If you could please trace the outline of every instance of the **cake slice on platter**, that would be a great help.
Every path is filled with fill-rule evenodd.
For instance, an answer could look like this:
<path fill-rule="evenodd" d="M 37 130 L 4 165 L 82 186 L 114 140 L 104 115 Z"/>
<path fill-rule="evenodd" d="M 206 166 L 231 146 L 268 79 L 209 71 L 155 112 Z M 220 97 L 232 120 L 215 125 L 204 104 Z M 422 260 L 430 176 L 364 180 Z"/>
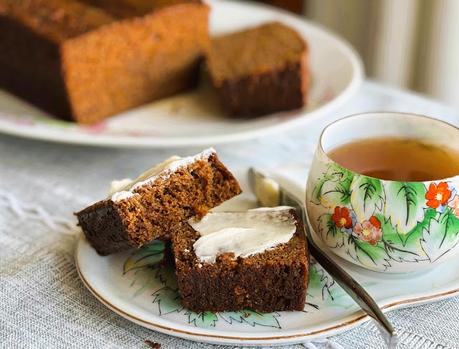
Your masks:
<path fill-rule="evenodd" d="M 118 113 L 177 93 L 196 85 L 201 61 L 209 41 L 208 26 L 209 6 L 196 0 L 0 0 L 0 86 L 55 116 L 83 124 L 93 124 Z"/>
<path fill-rule="evenodd" d="M 193 217 L 200 217 L 204 215 L 210 210 L 241 192 L 240 186 L 232 174 L 219 159 L 215 150 L 210 148 L 194 156 L 182 158 L 175 156 L 170 158 L 150 169 L 134 180 L 124 180 L 118 183 L 109 197 L 94 204 L 76 213 L 80 225 L 87 239 L 100 255 L 105 255 L 133 248 L 137 248 L 155 239 L 169 239 L 181 223 Z"/>
<path fill-rule="evenodd" d="M 279 22 L 270 22 L 259 26 L 212 39 L 210 46 L 206 54 L 207 65 L 212 83 L 216 91 L 222 106 L 229 113 L 236 116 L 246 116 L 266 114 L 275 112 L 300 108 L 306 104 L 310 78 L 308 60 L 308 47 L 303 38 L 293 29 Z"/>
<path fill-rule="evenodd" d="M 240 212 L 211 212 L 200 220 L 192 219 L 172 236 L 172 247 L 175 260 L 177 280 L 183 306 L 196 312 L 211 311 L 234 311 L 248 308 L 261 312 L 292 310 L 303 310 L 308 280 L 308 255 L 306 241 L 300 221 L 291 207 L 276 207 L 274 208 L 262 208 Z"/>

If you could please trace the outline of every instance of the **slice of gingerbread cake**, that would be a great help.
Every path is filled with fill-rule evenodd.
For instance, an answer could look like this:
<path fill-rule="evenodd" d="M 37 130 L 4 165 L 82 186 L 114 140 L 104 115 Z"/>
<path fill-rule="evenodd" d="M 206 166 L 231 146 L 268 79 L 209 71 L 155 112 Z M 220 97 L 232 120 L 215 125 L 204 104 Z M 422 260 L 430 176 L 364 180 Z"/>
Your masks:
<path fill-rule="evenodd" d="M 257 209 L 241 212 L 211 212 L 199 220 L 191 220 L 172 236 L 173 253 L 175 257 L 176 273 L 183 306 L 196 312 L 209 311 L 234 311 L 248 308 L 261 312 L 267 312 L 289 310 L 302 310 L 304 306 L 308 279 L 308 262 L 306 241 L 301 221 L 297 218 L 294 209 L 287 207 Z"/>
<path fill-rule="evenodd" d="M 137 248 L 155 239 L 162 238 L 168 238 L 176 229 L 180 223 L 194 217 L 199 217 L 205 214 L 212 208 L 233 197 L 241 192 L 240 186 L 235 178 L 219 159 L 214 149 L 208 149 L 197 155 L 183 158 L 175 156 L 148 170 L 133 181 L 127 180 L 120 182 L 107 199 L 98 202 L 76 213 L 80 225 L 87 239 L 100 255 L 106 255 L 135 247 Z"/>
<path fill-rule="evenodd" d="M 124 111 L 180 92 L 196 85 L 205 48 L 209 44 L 208 23 L 210 7 L 198 0 L 0 0 L 0 86 L 55 116 L 83 124 L 92 124 Z"/>
<path fill-rule="evenodd" d="M 279 22 L 270 22 L 263 25 L 212 39 L 206 57 L 209 74 L 222 106 L 231 114 L 238 116 L 258 115 L 300 108 L 306 104 L 309 82 L 308 51 L 307 45 L 301 36 L 293 29 Z"/>

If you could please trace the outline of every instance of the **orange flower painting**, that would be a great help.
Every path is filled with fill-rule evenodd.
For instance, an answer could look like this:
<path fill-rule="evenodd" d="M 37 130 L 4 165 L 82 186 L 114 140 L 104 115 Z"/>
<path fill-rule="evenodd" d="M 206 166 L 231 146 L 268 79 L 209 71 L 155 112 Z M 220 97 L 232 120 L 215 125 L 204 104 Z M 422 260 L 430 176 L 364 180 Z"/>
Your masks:
<path fill-rule="evenodd" d="M 435 209 L 442 205 L 445 205 L 451 197 L 451 193 L 446 182 L 440 182 L 439 184 L 431 183 L 425 197 L 427 201 L 427 206 Z"/>

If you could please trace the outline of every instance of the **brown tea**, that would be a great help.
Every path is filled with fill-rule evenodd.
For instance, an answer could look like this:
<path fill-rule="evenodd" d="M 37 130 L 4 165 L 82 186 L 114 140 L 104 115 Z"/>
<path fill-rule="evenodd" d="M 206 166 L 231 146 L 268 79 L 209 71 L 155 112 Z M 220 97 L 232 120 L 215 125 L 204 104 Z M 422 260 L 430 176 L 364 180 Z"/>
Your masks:
<path fill-rule="evenodd" d="M 327 155 L 333 160 L 342 166 L 355 172 L 377 178 L 388 180 L 411 181 L 426 181 L 451 177 L 459 174 L 459 152 L 449 148 L 427 143 L 417 140 L 389 137 L 385 138 L 377 138 L 360 140 L 346 144 L 331 150 Z"/>

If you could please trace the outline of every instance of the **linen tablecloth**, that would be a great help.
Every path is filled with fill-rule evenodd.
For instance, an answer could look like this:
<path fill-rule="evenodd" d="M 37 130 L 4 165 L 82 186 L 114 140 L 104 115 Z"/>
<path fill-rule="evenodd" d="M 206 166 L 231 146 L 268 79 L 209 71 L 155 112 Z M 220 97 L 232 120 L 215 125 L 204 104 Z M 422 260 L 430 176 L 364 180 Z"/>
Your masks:
<path fill-rule="evenodd" d="M 143 328 L 128 321 L 107 309 L 86 290 L 76 274 L 73 255 L 76 239 L 72 230 L 76 221 L 71 213 L 106 195 L 108 183 L 113 179 L 133 176 L 151 165 L 172 154 L 189 155 L 201 149 L 136 150 L 97 148 L 56 144 L 22 139 L 0 135 L 0 348 L 146 348 L 145 339 L 161 343 L 163 348 L 216 348 L 220 347 L 175 338 Z M 298 127 L 293 130 L 237 144 L 216 147 L 223 161 L 234 169 L 255 165 L 260 168 L 279 172 L 297 181 L 305 182 L 307 170 L 321 126 L 333 119 L 358 112 L 371 111 L 403 111 L 435 116 L 459 125 L 459 112 L 420 96 L 382 86 L 371 82 L 365 82 L 357 94 L 342 107 L 313 125 Z M 401 338 L 400 348 L 459 348 L 459 296 L 452 299 L 390 312 L 389 317 L 397 328 Z M 369 321 L 359 327 L 322 341 L 294 345 L 289 348 L 381 348 L 382 344 L 377 328 Z"/>

